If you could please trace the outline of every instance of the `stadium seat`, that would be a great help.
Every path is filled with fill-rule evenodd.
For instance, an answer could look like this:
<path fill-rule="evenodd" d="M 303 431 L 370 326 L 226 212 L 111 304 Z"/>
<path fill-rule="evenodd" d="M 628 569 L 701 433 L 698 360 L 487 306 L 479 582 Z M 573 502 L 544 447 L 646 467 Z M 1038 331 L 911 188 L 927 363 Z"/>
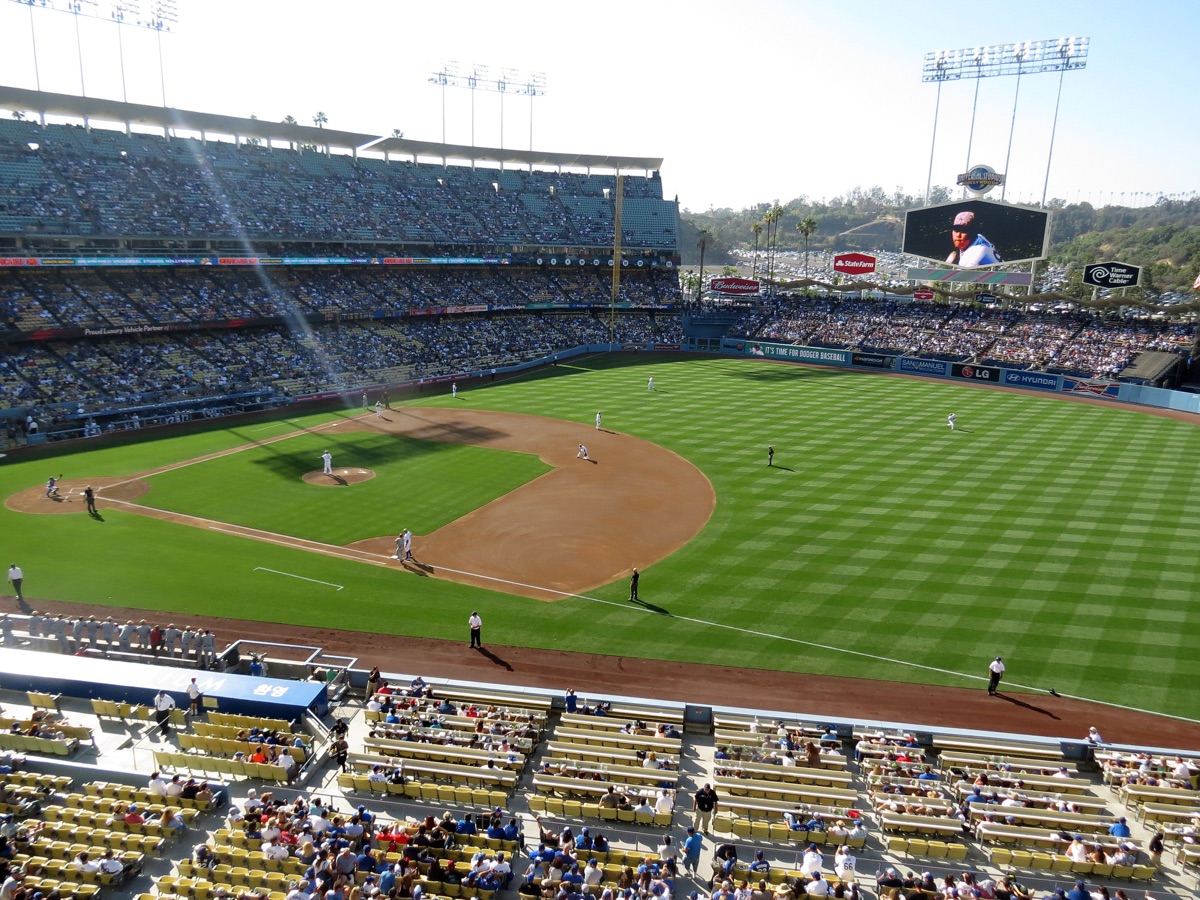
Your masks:
<path fill-rule="evenodd" d="M 960 843 L 948 843 L 948 858 L 955 861 L 961 861 L 966 859 L 968 855 L 968 847 Z"/>

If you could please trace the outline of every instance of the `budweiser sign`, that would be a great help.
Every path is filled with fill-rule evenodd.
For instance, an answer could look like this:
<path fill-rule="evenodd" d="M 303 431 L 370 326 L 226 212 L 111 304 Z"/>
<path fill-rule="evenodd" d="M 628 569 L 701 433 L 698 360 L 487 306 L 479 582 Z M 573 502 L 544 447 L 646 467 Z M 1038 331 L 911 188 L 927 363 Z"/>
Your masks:
<path fill-rule="evenodd" d="M 847 253 L 834 256 L 833 268 L 836 272 L 844 274 L 867 274 L 874 273 L 876 269 L 876 258 L 867 254 L 857 253 Z"/>
<path fill-rule="evenodd" d="M 912 296 L 915 300 L 924 301 L 931 301 L 936 297 L 933 289 L 923 288 L 914 291 Z"/>
<path fill-rule="evenodd" d="M 759 281 L 755 280 L 735 277 L 712 278 L 709 285 L 712 291 L 731 294 L 757 294 L 760 288 Z"/>

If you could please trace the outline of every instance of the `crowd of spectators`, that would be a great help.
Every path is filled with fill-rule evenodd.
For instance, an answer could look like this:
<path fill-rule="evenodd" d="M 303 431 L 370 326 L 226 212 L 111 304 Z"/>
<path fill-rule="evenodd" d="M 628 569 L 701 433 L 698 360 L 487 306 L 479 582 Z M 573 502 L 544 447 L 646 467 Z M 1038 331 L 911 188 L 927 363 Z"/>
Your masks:
<path fill-rule="evenodd" d="M 434 308 L 488 306 L 493 309 L 520 309 L 531 303 L 608 305 L 611 299 L 611 276 L 608 267 L 457 267 L 327 266 L 323 267 L 227 268 L 173 268 L 90 270 L 4 270 L 0 288 L 1 326 L 13 332 L 33 332 L 41 329 L 167 327 L 228 320 L 292 317 L 393 317 Z M 641 307 L 673 305 L 679 301 L 679 283 L 673 271 L 637 268 L 623 272 L 617 302 Z"/>
<path fill-rule="evenodd" d="M 407 162 L 324 153 L 314 148 L 286 150 L 195 139 L 8 120 L 0 124 L 0 233 L 262 240 L 371 241 L 415 241 L 436 245 L 612 247 L 615 176 L 524 171 Z M 675 202 L 663 200 L 660 177 L 626 175 L 624 191 L 635 211 L 624 223 L 622 239 L 626 247 L 673 249 L 678 245 Z"/>
<path fill-rule="evenodd" d="M 83 428 L 89 414 L 120 409 L 131 410 L 120 422 L 97 423 L 96 429 L 135 428 L 224 413 L 230 406 L 216 398 L 261 391 L 279 398 L 464 373 L 478 373 L 543 357 L 580 345 L 605 342 L 678 344 L 682 338 L 678 316 L 661 312 L 622 311 L 610 325 L 608 316 L 583 312 L 519 312 L 498 315 L 476 314 L 451 317 L 414 317 L 389 321 L 330 322 L 291 330 L 266 327 L 20 344 L 0 362 L 0 396 L 5 406 L 28 407 L 43 431 L 62 427 Z M 25 424 L 13 419 L 14 429 Z"/>
<path fill-rule="evenodd" d="M 878 301 L 826 297 L 777 300 L 767 313 L 752 311 L 732 330 L 737 334 L 765 339 L 867 351 L 877 351 L 1078 374 L 1096 377 L 1114 377 L 1140 353 L 1148 350 L 1189 351 L 1193 342 L 1194 325 L 1126 318 L 1117 315 L 1074 311 L 1058 313 L 985 308 L 967 304 L 945 304 L 903 300 Z"/>

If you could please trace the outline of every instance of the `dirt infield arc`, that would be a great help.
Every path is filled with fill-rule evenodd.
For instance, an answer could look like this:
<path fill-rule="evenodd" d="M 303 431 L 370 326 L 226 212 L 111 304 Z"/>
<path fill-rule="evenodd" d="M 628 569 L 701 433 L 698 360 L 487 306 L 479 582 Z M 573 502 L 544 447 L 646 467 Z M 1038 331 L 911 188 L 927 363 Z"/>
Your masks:
<path fill-rule="evenodd" d="M 712 515 L 717 498 L 710 482 L 695 466 L 662 446 L 622 433 L 566 421 L 504 412 L 417 407 L 385 411 L 384 416 L 365 415 L 321 428 L 322 432 L 373 431 L 432 441 L 535 454 L 553 470 L 427 535 L 415 535 L 413 563 L 395 561 L 395 535 L 372 536 L 341 547 L 158 509 L 135 501 L 152 491 L 153 475 L 185 463 L 123 479 L 74 479 L 62 483 L 63 502 L 48 499 L 42 486 L 31 487 L 8 498 L 5 505 L 21 512 L 56 513 L 83 511 L 82 488 L 89 482 L 96 488 L 99 504 L 196 527 L 215 528 L 245 537 L 374 564 L 417 570 L 422 574 L 541 600 L 554 600 L 592 590 L 671 555 L 698 534 Z M 352 478 L 333 479 L 309 472 L 302 480 L 322 490 L 370 477 L 364 469 Z M 227 455 L 294 436 L 282 435 L 212 455 Z M 577 458 L 580 443 L 587 445 L 589 460 Z"/>

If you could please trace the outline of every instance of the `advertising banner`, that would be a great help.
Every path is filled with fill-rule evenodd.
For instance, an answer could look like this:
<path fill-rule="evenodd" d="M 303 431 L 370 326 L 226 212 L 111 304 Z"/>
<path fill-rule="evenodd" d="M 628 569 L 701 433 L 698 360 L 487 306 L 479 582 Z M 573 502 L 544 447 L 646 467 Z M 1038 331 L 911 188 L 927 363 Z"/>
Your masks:
<path fill-rule="evenodd" d="M 792 345 L 746 342 L 746 355 L 771 359 L 783 359 L 791 361 L 840 365 L 849 365 L 851 354 L 847 351 L 825 348 L 803 347 Z"/>
<path fill-rule="evenodd" d="M 923 359 L 907 357 L 901 357 L 896 360 L 895 370 L 902 372 L 925 375 L 943 376 L 947 374 L 949 364 L 944 361 Z"/>
<path fill-rule="evenodd" d="M 954 377 L 1000 384 L 1001 369 L 995 368 L 956 363 L 951 365 L 951 375 Z"/>
<path fill-rule="evenodd" d="M 710 290 L 722 293 L 741 295 L 756 294 L 760 291 L 760 283 L 756 280 L 734 277 L 710 278 L 709 285 Z"/>
<path fill-rule="evenodd" d="M 842 274 L 859 275 L 875 273 L 877 264 L 876 257 L 866 254 L 854 252 L 836 255 L 833 260 L 833 270 Z"/>
<path fill-rule="evenodd" d="M 975 271 L 943 268 L 938 269 L 908 268 L 905 276 L 912 281 L 933 281 L 951 283 L 1028 286 L 1032 283 L 1032 275 L 1028 272 Z"/>
<path fill-rule="evenodd" d="M 852 364 L 856 366 L 889 369 L 893 368 L 896 357 L 888 355 L 861 353 L 856 352 L 852 354 Z"/>
<path fill-rule="evenodd" d="M 1094 286 L 1109 288 L 1119 288 L 1137 286 L 1140 281 L 1141 268 L 1118 262 L 1105 262 L 1084 267 L 1083 283 Z"/>
<path fill-rule="evenodd" d="M 1080 379 L 1067 376 L 1063 376 L 1062 393 L 1085 394 L 1107 399 L 1117 399 L 1119 395 L 1120 383 L 1111 381 L 1094 379 Z"/>
<path fill-rule="evenodd" d="M 1038 372 L 1003 370 L 1002 383 L 1007 386 L 1054 391 L 1059 391 L 1061 384 L 1061 376 Z"/>

